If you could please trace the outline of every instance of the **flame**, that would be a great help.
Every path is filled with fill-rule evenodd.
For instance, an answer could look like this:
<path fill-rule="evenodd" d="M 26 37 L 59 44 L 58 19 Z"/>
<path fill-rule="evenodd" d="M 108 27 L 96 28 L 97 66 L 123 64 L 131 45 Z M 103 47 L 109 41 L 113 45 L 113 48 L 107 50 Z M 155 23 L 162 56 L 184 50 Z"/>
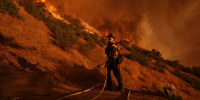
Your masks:
<path fill-rule="evenodd" d="M 101 33 L 99 31 L 94 28 L 86 22 L 83 20 L 79 18 L 80 22 L 81 20 L 81 25 L 84 26 L 84 30 L 89 33 L 93 34 L 98 33 L 96 34 Z"/>
<path fill-rule="evenodd" d="M 36 0 L 36 3 L 39 3 L 40 2 L 45 4 L 44 10 L 45 9 L 55 18 L 63 21 L 69 24 L 71 24 L 66 20 L 58 13 L 56 8 L 51 4 L 47 3 L 46 0 Z M 85 31 L 92 34 L 97 33 L 99 33 L 99 31 L 95 29 L 87 23 L 84 21 L 80 19 L 81 22 L 84 27 L 85 25 Z"/>
<path fill-rule="evenodd" d="M 57 19 L 65 21 L 64 20 L 64 19 L 58 12 L 57 14 L 57 9 L 52 5 L 46 2 L 46 0 L 36 0 L 37 4 L 39 2 L 41 2 L 45 4 L 45 8 L 43 9 L 46 9 L 51 15 Z M 65 22 L 67 22 L 66 20 Z"/>
<path fill-rule="evenodd" d="M 125 41 L 130 42 L 130 40 L 126 38 L 125 40 L 124 38 Z"/>
<path fill-rule="evenodd" d="M 104 34 L 106 38 L 108 35 L 108 29 L 107 28 Z"/>
<path fill-rule="evenodd" d="M 45 3 L 47 1 L 45 0 L 36 0 L 37 4 L 39 2 Z"/>
<path fill-rule="evenodd" d="M 89 33 L 94 34 L 94 32 L 89 30 L 90 29 L 85 28 L 85 31 Z"/>
<path fill-rule="evenodd" d="M 57 13 L 57 9 L 54 9 L 56 8 L 52 5 L 48 5 L 50 6 L 46 6 L 45 10 L 46 8 L 52 15 L 54 17 L 60 20 L 64 20 L 63 19 L 60 14 Z"/>

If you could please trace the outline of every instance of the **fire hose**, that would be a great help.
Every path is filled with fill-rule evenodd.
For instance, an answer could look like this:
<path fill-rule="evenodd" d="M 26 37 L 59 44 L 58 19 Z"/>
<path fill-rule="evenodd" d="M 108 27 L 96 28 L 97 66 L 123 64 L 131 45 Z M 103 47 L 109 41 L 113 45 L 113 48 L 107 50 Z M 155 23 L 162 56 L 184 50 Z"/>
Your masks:
<path fill-rule="evenodd" d="M 63 97 L 62 97 L 56 100 L 61 100 L 65 98 L 67 98 L 75 95 L 81 94 L 89 91 L 98 86 L 103 84 L 103 87 L 99 93 L 99 94 L 92 98 L 91 100 L 96 100 L 102 94 L 105 88 L 106 85 L 106 82 L 107 82 L 107 67 L 105 72 L 105 81 L 104 81 L 104 84 L 103 83 L 98 84 L 91 87 L 91 88 L 88 88 L 88 89 L 79 92 L 73 93 L 73 94 L 70 94 Z M 127 100 L 129 100 L 129 96 L 130 96 L 130 89 L 127 96 Z M 105 66 L 107 65 L 105 64 Z M 102 64 L 101 64 L 102 65 Z M 98 66 L 98 65 L 97 65 Z M 99 66 L 100 66 L 100 65 Z M 100 68 L 100 67 L 99 67 Z"/>
<path fill-rule="evenodd" d="M 56 100 L 62 100 L 62 99 L 70 97 L 76 95 L 84 93 L 89 91 L 98 86 L 103 84 L 104 83 L 100 83 L 100 84 L 95 85 L 90 88 L 87 89 L 82 91 L 71 94 L 65 96 L 58 99 Z M 102 94 L 104 90 L 106 85 L 107 75 L 107 70 L 106 68 L 105 75 L 105 79 L 104 84 L 102 89 L 99 94 L 92 98 L 91 100 L 95 100 L 96 99 Z"/>
<path fill-rule="evenodd" d="M 104 85 L 101 91 L 98 95 L 91 99 L 92 100 L 94 100 L 98 98 L 103 92 L 105 88 L 107 80 L 107 70 L 106 68 L 105 74 L 105 78 Z"/>

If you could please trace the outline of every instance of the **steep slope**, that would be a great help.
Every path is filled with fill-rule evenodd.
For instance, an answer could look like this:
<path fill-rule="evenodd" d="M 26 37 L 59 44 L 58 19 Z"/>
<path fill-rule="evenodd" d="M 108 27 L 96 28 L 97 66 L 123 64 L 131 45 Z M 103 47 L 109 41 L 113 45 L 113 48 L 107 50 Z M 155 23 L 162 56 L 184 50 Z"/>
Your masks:
<path fill-rule="evenodd" d="M 23 7 L 20 7 L 20 14 L 24 16 L 25 21 L 21 21 L 6 14 L 0 13 L 0 31 L 2 38 L 0 45 L 0 72 L 5 72 L 26 71 L 30 72 L 35 71 L 39 71 L 50 72 L 54 73 L 54 91 L 61 93 L 70 93 L 71 91 L 75 91 L 87 88 L 99 83 L 103 83 L 104 79 L 104 73 L 105 69 L 100 70 L 96 69 L 96 65 L 105 62 L 106 57 L 104 53 L 104 48 L 97 45 L 90 53 L 87 57 L 83 55 L 75 49 L 72 48 L 70 51 L 65 51 L 54 45 L 52 43 L 53 38 L 52 37 L 53 34 L 43 22 L 38 20 L 26 12 Z M 137 62 L 124 58 L 124 61 L 121 66 L 121 70 L 124 86 L 126 88 L 137 91 L 154 91 L 155 93 L 157 87 L 163 83 L 167 83 L 174 84 L 176 87 L 179 94 L 185 99 L 192 99 L 194 100 L 200 98 L 200 92 L 193 88 L 186 82 L 175 76 L 166 69 L 164 74 L 147 67 L 141 65 Z M 129 52 L 123 49 L 122 53 L 127 53 Z M 116 84 L 116 80 L 113 78 Z"/>

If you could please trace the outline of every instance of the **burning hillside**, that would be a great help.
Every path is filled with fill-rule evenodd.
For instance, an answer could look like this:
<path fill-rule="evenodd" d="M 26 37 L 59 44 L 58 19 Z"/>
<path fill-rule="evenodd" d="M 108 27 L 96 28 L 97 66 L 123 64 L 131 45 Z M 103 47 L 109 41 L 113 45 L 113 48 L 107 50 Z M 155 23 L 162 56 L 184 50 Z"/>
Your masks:
<path fill-rule="evenodd" d="M 43 4 L 43 9 L 47 10 L 51 15 L 57 19 L 62 20 L 64 22 L 69 23 L 67 24 L 71 23 L 62 16 L 66 16 L 64 15 L 59 13 L 54 5 L 49 3 L 45 0 L 36 0 L 35 3 L 38 3 L 36 4 L 41 3 Z M 71 17 L 73 18 L 71 19 L 75 19 L 79 20 L 79 23 L 78 24 L 84 27 L 85 31 L 91 33 L 91 34 L 98 33 L 100 35 L 101 35 L 99 31 L 95 29 L 87 23 L 81 19 Z"/>
<path fill-rule="evenodd" d="M 111 21 L 109 16 L 102 14 L 102 16 L 107 17 L 105 24 L 99 23 L 101 27 L 97 27 L 105 36 L 100 36 L 96 30 L 78 17 L 73 17 L 68 14 L 63 14 L 57 6 L 59 1 L 43 0 L 17 0 L 18 2 L 14 3 L 7 0 L 0 0 L 0 72 L 19 73 L 25 72 L 29 73 L 42 72 L 47 72 L 52 74 L 53 78 L 52 95 L 43 98 L 35 96 L 25 97 L 18 96 L 17 99 L 25 100 L 38 98 L 44 100 L 44 98 L 48 100 L 51 99 L 58 99 L 69 96 L 72 92 L 76 94 L 76 91 L 87 90 L 87 92 L 74 96 L 65 99 L 90 99 L 98 95 L 102 88 L 105 77 L 105 68 L 97 69 L 97 65 L 103 65 L 106 60 L 105 49 L 107 42 L 105 38 L 109 32 L 116 32 L 120 31 L 125 33 L 123 38 L 121 34 L 122 41 L 116 41 L 124 47 L 120 51 L 124 58 L 123 62 L 120 66 L 120 69 L 124 86 L 127 91 L 123 93 L 114 92 L 105 90 L 104 93 L 97 99 L 118 99 L 123 100 L 128 98 L 133 99 L 164 99 L 198 99 L 200 95 L 200 89 L 199 85 L 200 81 L 199 77 L 199 67 L 190 68 L 182 65 L 177 61 L 172 61 L 164 59 L 159 51 L 154 49 L 150 50 L 146 50 L 135 45 L 140 39 L 139 29 L 144 25 L 148 26 L 150 23 L 145 23 L 148 17 L 140 16 L 140 14 L 136 17 L 132 18 L 127 15 L 121 21 L 117 18 Z M 120 5 L 128 5 L 121 1 L 118 3 L 112 4 L 112 0 L 108 0 L 109 5 L 104 5 L 116 10 L 117 11 L 109 14 L 118 13 L 119 10 L 127 10 L 123 7 L 118 6 Z M 12 95 L 13 92 L 12 88 L 4 88 L 6 81 L 0 88 L 7 89 L 7 91 L 12 91 L 12 93 L 1 91 L 0 90 L 0 99 L 5 99 L 1 95 Z M 89 1 L 86 5 L 86 9 L 90 5 L 98 7 L 91 0 L 91 4 Z M 117 85 L 117 81 L 113 77 L 113 88 L 115 89 Z M 34 81 L 29 81 L 26 83 L 32 83 L 40 79 L 40 76 L 36 76 Z M 131 37 L 132 35 L 124 31 L 127 31 L 135 33 L 134 37 Z M 10 82 L 16 82 L 21 83 L 19 81 L 12 78 Z M 130 1 L 129 3 L 144 4 L 141 2 L 137 2 Z M 10 97 L 4 97 L 7 99 L 16 99 L 16 97 Z M 23 94 L 24 90 L 20 88 L 15 89 L 21 89 L 19 93 Z M 104 1 L 96 1 L 101 4 L 104 4 Z M 141 9 L 136 9 L 136 11 L 144 11 Z M 126 8 L 132 8 L 131 4 Z M 6 4 L 10 4 L 9 9 Z M 88 16 L 94 15 L 96 14 L 88 14 Z M 115 30 L 115 25 L 119 25 Z M 99 20 L 97 16 L 97 25 Z M 9 84 L 9 85 L 13 86 L 16 84 Z M 133 41 L 132 45 L 128 44 Z M 116 24 L 112 22 L 116 20 Z M 118 37 L 117 33 L 113 33 Z M 94 86 L 98 87 L 91 89 Z M 127 25 L 131 27 L 124 27 Z"/>
<path fill-rule="evenodd" d="M 140 46 L 149 50 L 153 49 L 157 49 L 162 53 L 165 58 L 172 59 L 180 60 L 181 63 L 188 65 L 199 65 L 200 56 L 199 47 L 199 33 L 200 31 L 198 27 L 199 25 L 199 20 L 200 14 L 198 10 L 200 6 L 200 0 L 175 0 L 177 1 L 171 0 L 141 0 L 100 0 L 96 1 L 92 0 L 75 0 L 77 1 L 71 0 L 47 0 L 54 4 L 58 9 L 66 14 L 77 16 L 81 18 L 86 21 L 97 29 L 103 32 L 108 28 L 108 29 L 116 34 L 119 34 L 120 39 L 123 38 L 128 38 Z"/>
<path fill-rule="evenodd" d="M 58 13 L 56 8 L 52 5 L 47 3 L 46 0 L 36 0 L 36 3 L 43 3 L 44 5 L 44 9 L 45 9 L 54 17 L 60 20 L 65 21 L 67 20 L 64 20 L 62 16 Z"/>

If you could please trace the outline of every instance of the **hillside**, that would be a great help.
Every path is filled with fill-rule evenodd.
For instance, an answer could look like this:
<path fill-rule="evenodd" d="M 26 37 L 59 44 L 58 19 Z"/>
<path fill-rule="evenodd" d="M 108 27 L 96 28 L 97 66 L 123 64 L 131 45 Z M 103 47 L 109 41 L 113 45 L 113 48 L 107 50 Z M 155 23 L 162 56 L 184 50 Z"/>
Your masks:
<path fill-rule="evenodd" d="M 21 72 L 19 71 L 31 72 L 40 71 L 53 73 L 54 77 L 54 82 L 53 90 L 55 93 L 54 99 L 56 99 L 72 92 L 77 91 L 88 88 L 100 83 L 103 83 L 105 77 L 104 75 L 105 69 L 98 70 L 97 65 L 105 62 L 106 54 L 105 56 L 104 51 L 105 45 L 98 45 L 103 43 L 91 39 L 95 44 L 91 44 L 90 39 L 91 37 L 93 38 L 96 36 L 85 34 L 87 35 L 77 34 L 72 30 L 72 34 L 76 34 L 73 38 L 79 42 L 74 43 L 70 43 L 65 41 L 66 38 L 59 40 L 63 34 L 59 34 L 60 30 L 58 29 L 56 32 L 47 25 L 50 25 L 41 18 L 41 19 L 33 14 L 28 13 L 22 5 L 16 4 L 19 9 L 19 15 L 23 16 L 21 21 L 19 18 L 11 16 L 9 13 L 0 13 L 0 72 Z M 124 56 L 124 61 L 121 65 L 121 72 L 124 85 L 125 88 L 142 94 L 147 92 L 150 93 L 157 93 L 158 88 L 164 84 L 173 84 L 176 88 L 178 93 L 184 99 L 198 100 L 200 97 L 200 92 L 196 89 L 189 83 L 176 76 L 172 73 L 176 69 L 173 67 L 168 65 L 163 70 L 164 72 L 153 69 L 156 66 L 153 64 L 157 60 L 148 60 L 148 66 L 143 65 L 141 62 L 136 59 L 135 61 L 131 60 L 129 56 L 125 56 L 134 52 L 128 49 L 130 48 L 124 48 L 121 52 Z M 152 97 L 148 95 L 144 96 L 140 96 L 139 100 L 147 99 L 148 97 L 154 99 L 167 99 L 160 96 L 155 95 Z M 130 98 L 134 99 L 137 95 L 132 92 Z M 199 80 L 199 78 L 191 74 L 190 76 Z M 100 97 L 101 99 L 105 99 L 108 97 L 104 97 Z M 117 84 L 116 80 L 113 78 L 115 84 Z M 70 34 L 70 36 L 66 39 L 72 38 Z M 66 30 L 70 30 L 68 26 Z M 66 24 L 61 24 L 60 28 L 61 26 Z M 75 24 L 69 24 L 73 26 Z M 52 28 L 56 28 L 53 25 Z M 69 47 L 68 43 L 71 45 Z M 100 39 L 101 37 L 96 38 Z"/>

